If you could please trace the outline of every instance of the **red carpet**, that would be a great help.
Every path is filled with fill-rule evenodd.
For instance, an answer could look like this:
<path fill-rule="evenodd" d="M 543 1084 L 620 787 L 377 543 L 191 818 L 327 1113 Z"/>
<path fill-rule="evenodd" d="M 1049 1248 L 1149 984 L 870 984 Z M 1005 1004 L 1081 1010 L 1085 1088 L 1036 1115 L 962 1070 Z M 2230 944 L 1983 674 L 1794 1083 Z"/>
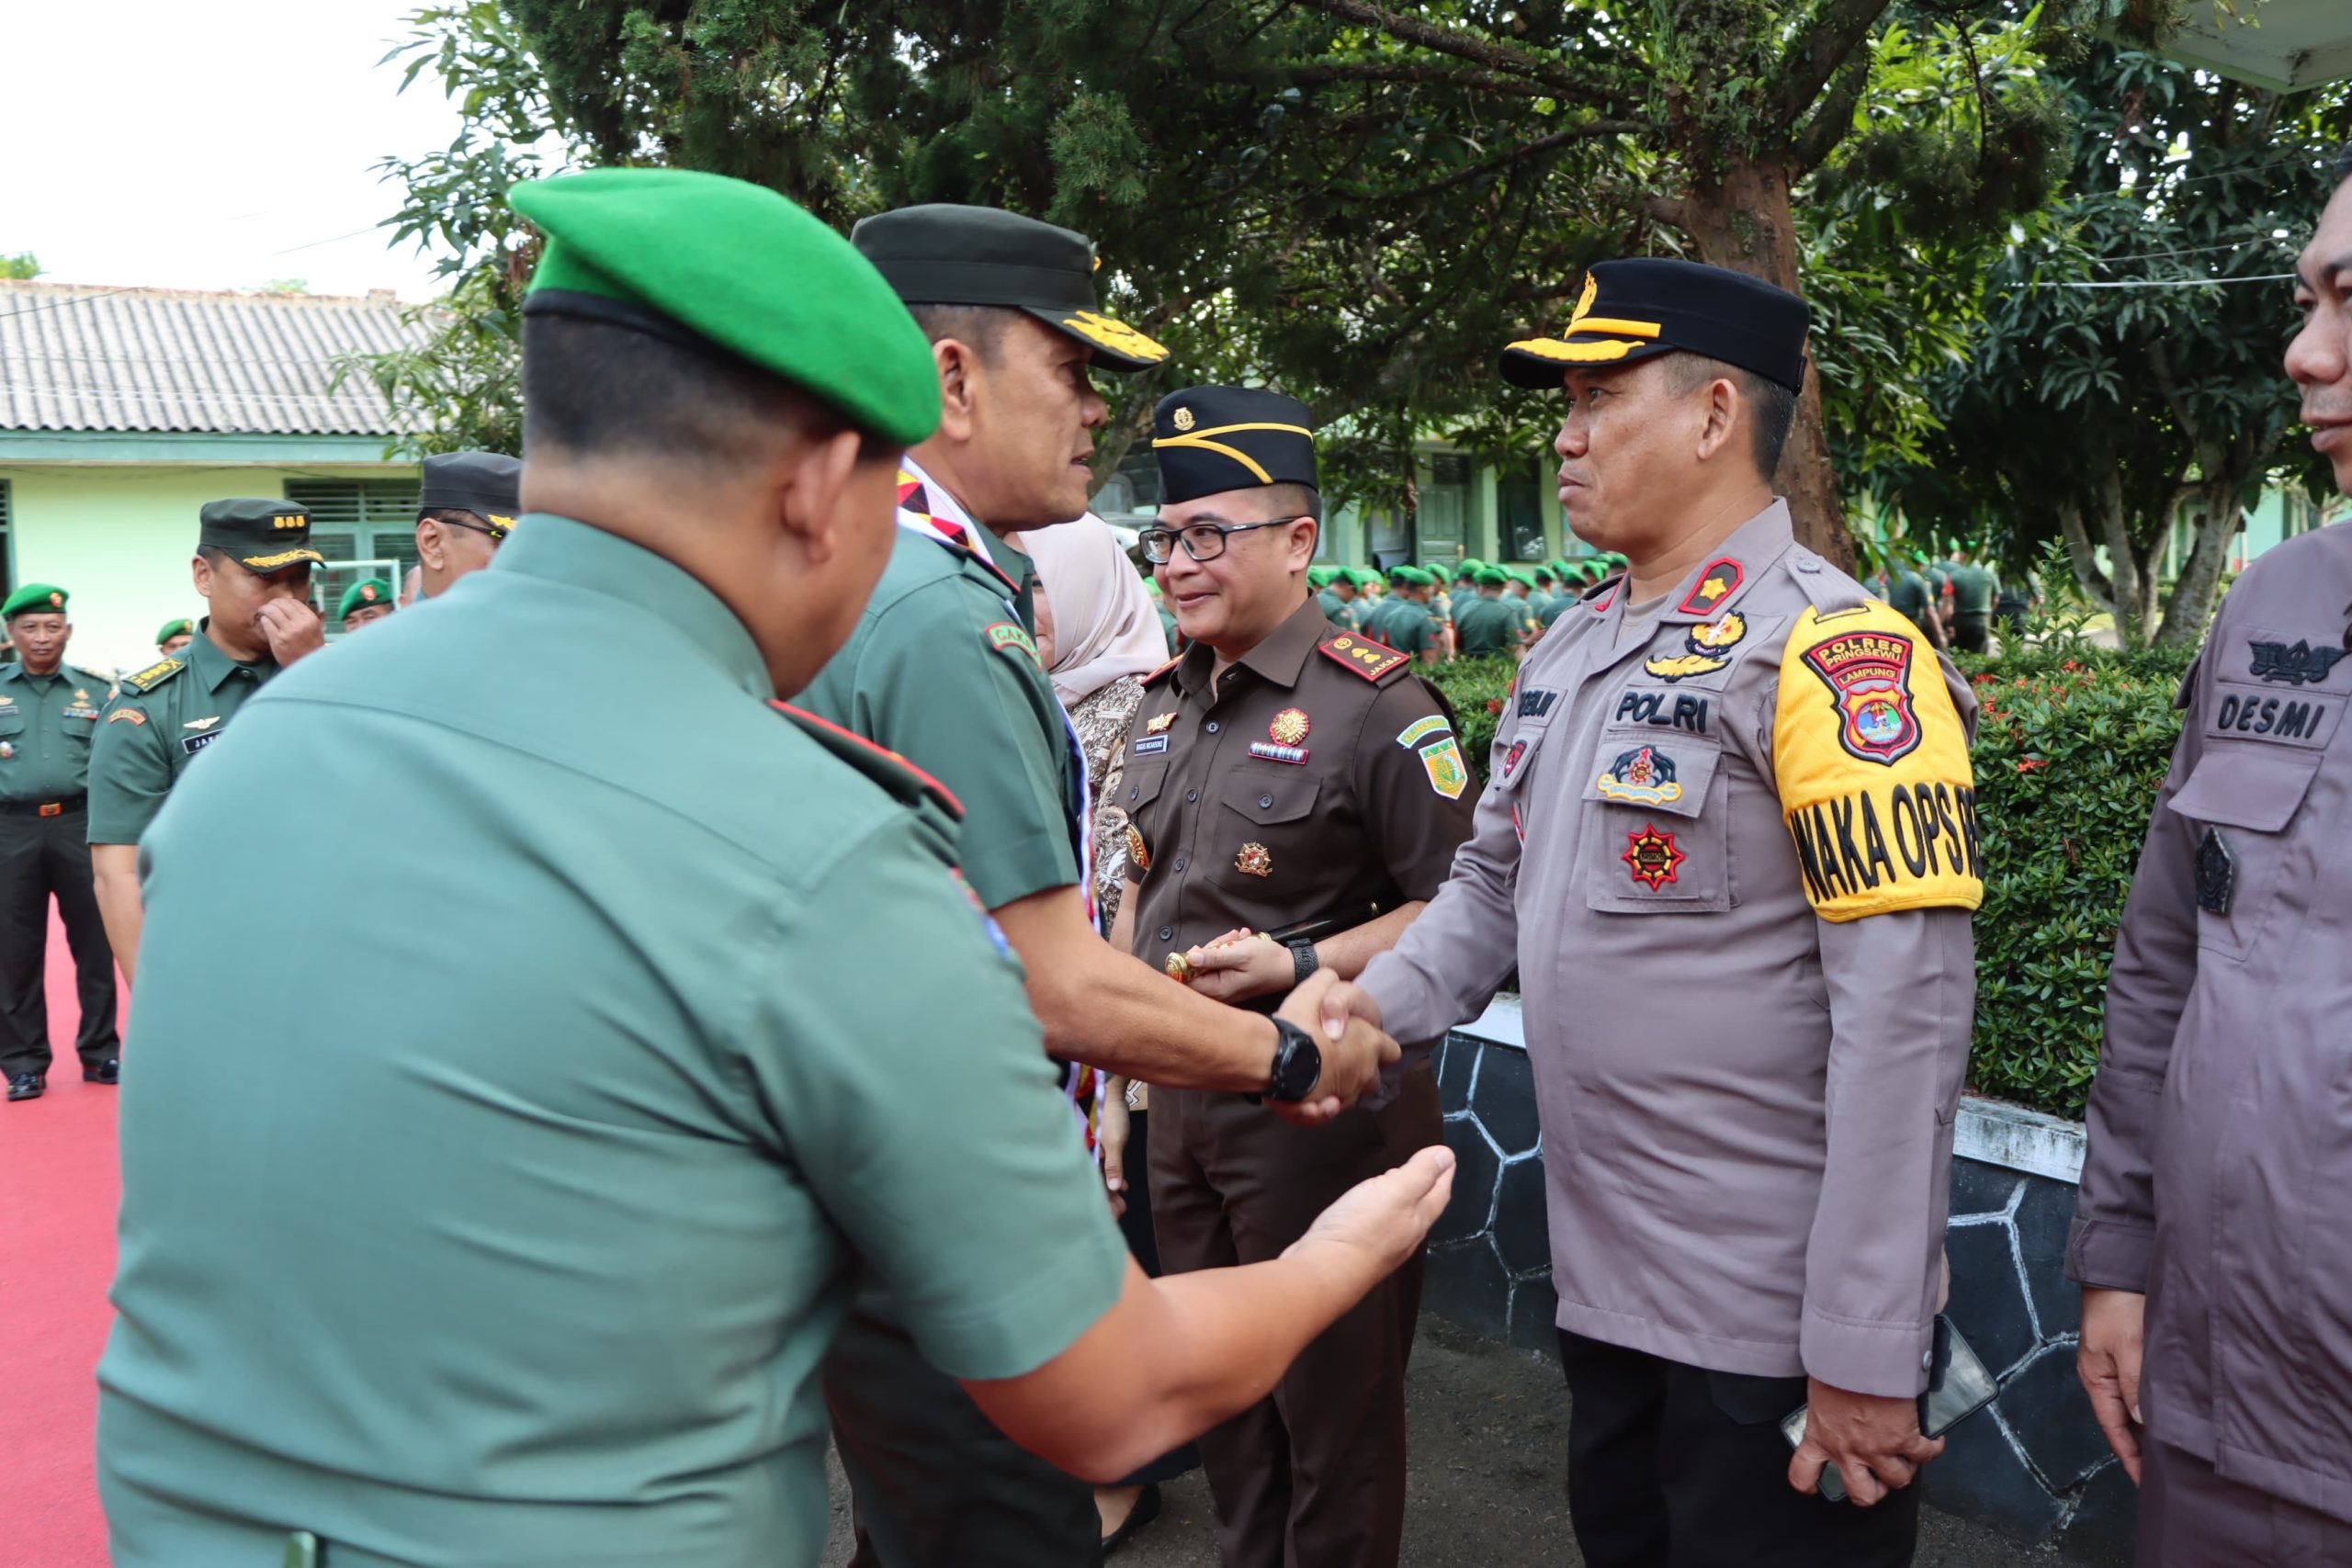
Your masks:
<path fill-rule="evenodd" d="M 6 1219 L 0 1223 L 0 1311 L 6 1312 L 11 1357 L 0 1402 L 0 1451 L 8 1455 L 11 1484 L 5 1526 L 0 1526 L 0 1568 L 105 1568 L 106 1535 L 96 1493 L 94 1459 L 95 1371 L 112 1315 L 105 1299 L 113 1271 L 119 1186 L 114 1089 L 83 1083 L 72 1043 L 78 1020 L 73 970 L 62 931 L 52 919 L 49 942 L 48 1002 L 54 1060 L 44 1098 L 0 1106 L 0 1193 L 7 1194 Z"/>

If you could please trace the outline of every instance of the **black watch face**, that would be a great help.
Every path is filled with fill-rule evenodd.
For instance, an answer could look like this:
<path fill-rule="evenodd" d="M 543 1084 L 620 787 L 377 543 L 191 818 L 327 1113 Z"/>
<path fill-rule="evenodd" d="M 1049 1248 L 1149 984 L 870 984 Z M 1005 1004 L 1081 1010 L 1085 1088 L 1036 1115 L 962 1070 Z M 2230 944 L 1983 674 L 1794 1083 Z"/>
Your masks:
<path fill-rule="evenodd" d="M 1304 1032 L 1292 1025 L 1282 1024 L 1283 1043 L 1274 1061 L 1272 1098 L 1284 1102 L 1294 1103 L 1307 1098 L 1320 1079 L 1320 1047 Z"/>

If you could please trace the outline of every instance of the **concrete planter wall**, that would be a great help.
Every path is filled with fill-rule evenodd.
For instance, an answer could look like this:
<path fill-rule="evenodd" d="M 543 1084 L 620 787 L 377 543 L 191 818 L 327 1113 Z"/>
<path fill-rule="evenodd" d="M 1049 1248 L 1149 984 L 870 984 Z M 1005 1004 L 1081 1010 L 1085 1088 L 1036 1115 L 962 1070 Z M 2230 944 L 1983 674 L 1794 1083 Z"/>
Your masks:
<path fill-rule="evenodd" d="M 2076 1290 L 2064 1279 L 2064 1253 L 2083 1155 L 2081 1125 L 1988 1101 L 1965 1100 L 1956 1128 L 1951 1210 L 1946 1246 L 1953 1277 L 1949 1314 L 2003 1384 L 1997 1402 L 1951 1433 L 1946 1454 L 1927 1472 L 1928 1499 L 1939 1509 L 1988 1520 L 2030 1544 L 2054 1540 L 2072 1556 L 2098 1564 L 2130 1562 L 2135 1491 L 2105 1446 L 2074 1372 L 2080 1309 Z M 1460 1161 L 1451 1205 L 1432 1232 L 1426 1307 L 1459 1324 L 1527 1349 L 1548 1351 L 1555 1342 L 1540 1132 L 1518 1002 L 1503 997 L 1479 1020 L 1447 1038 L 1435 1061 L 1448 1142 Z"/>

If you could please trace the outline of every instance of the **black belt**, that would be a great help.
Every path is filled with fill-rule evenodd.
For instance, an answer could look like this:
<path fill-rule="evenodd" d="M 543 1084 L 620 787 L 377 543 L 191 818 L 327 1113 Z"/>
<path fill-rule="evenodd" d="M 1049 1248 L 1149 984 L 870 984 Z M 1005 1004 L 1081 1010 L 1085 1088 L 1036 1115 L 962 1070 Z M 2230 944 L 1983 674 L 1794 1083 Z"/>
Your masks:
<path fill-rule="evenodd" d="M 0 801 L 0 814 L 44 817 L 56 817 L 85 808 L 87 794 L 78 794 L 51 801 Z"/>

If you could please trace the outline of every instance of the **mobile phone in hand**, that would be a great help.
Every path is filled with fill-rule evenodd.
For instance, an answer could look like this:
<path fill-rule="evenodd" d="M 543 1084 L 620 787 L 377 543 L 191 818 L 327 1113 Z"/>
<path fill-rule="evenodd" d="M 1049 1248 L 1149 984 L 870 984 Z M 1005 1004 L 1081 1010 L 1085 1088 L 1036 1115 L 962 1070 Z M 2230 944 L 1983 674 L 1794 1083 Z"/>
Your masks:
<path fill-rule="evenodd" d="M 1964 1419 L 1990 1404 L 1998 1393 L 1998 1382 L 1947 1317 L 1939 1314 L 1935 1321 L 1928 1390 L 1918 1398 L 1919 1422 L 1922 1434 L 1931 1439 L 1941 1437 Z M 1792 1450 L 1802 1445 L 1806 1431 L 1808 1406 L 1800 1406 L 1781 1422 L 1781 1432 Z M 1845 1501 L 1848 1494 L 1836 1464 L 1825 1465 L 1818 1483 L 1819 1495 L 1831 1501 Z"/>

